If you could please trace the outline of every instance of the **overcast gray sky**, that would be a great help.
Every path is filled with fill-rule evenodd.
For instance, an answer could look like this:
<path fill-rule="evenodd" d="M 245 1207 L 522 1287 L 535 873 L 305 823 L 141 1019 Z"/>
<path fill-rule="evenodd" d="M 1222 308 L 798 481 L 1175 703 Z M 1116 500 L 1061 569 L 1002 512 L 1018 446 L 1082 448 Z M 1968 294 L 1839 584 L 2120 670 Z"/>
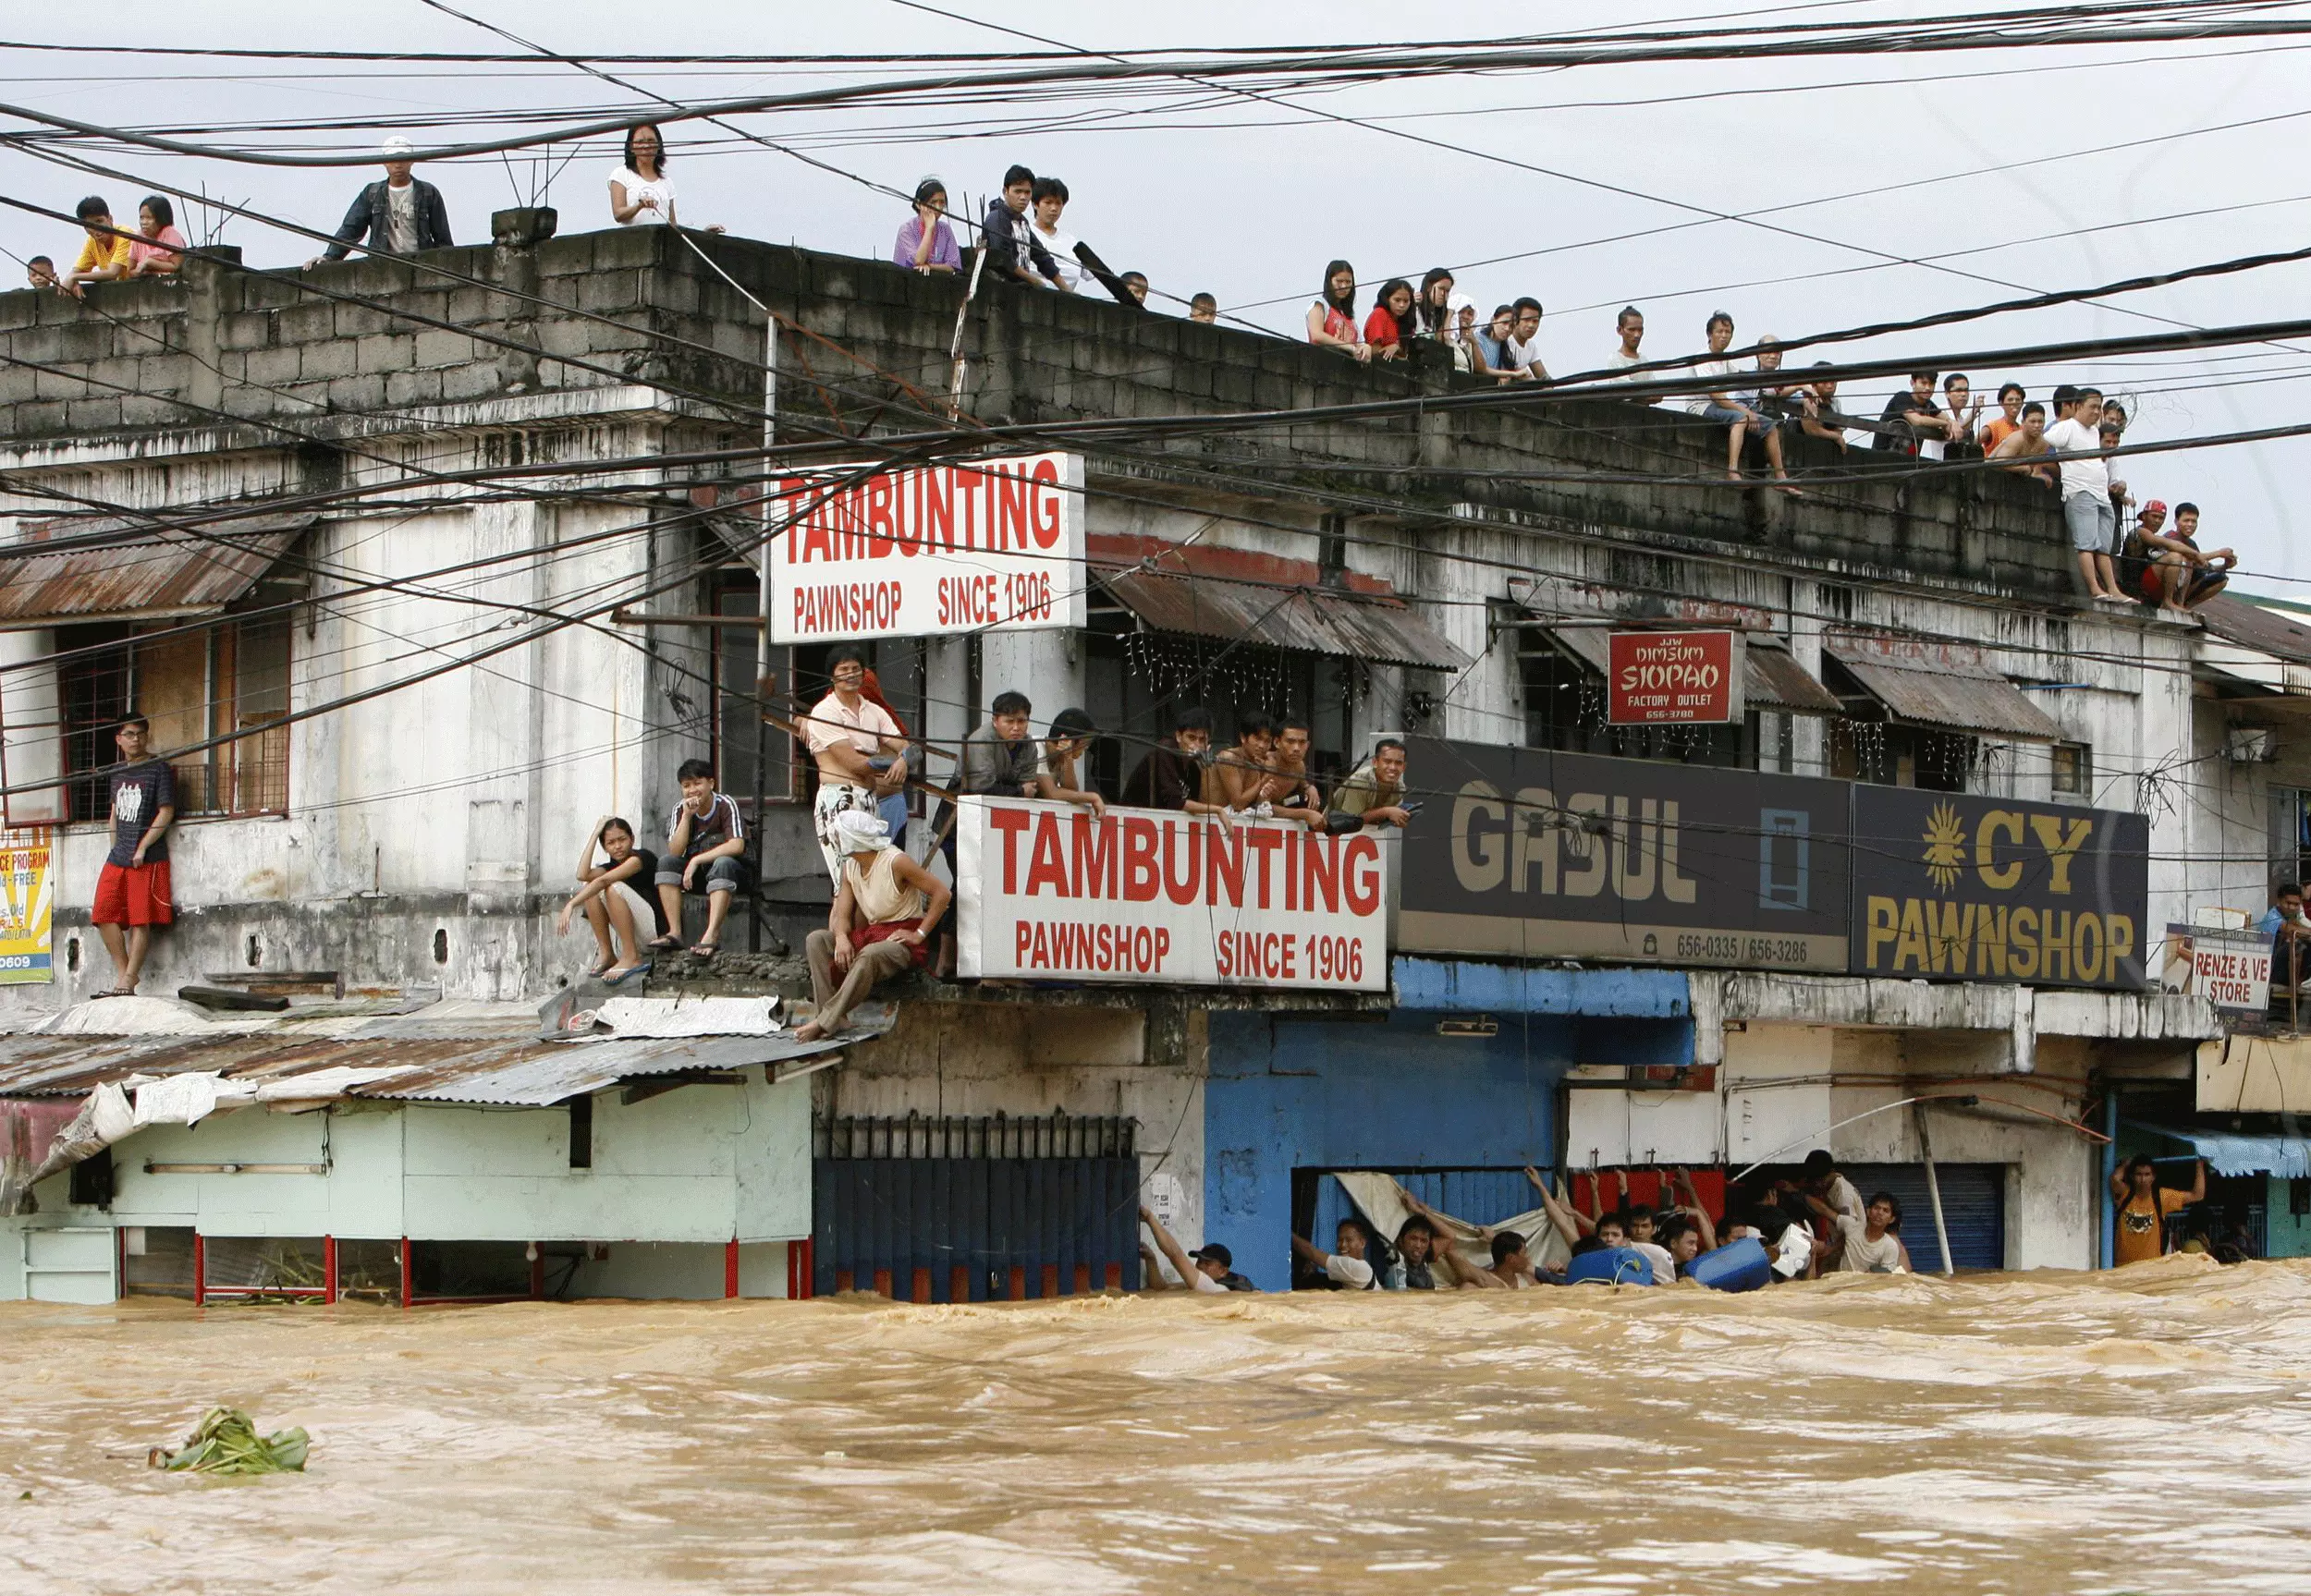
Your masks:
<path fill-rule="evenodd" d="M 1484 308 L 1529 292 L 1550 308 L 1542 340 L 1552 370 L 1593 368 L 1611 347 L 1613 311 L 1630 301 L 1647 311 L 1649 355 L 1690 352 L 1714 308 L 1734 314 L 1742 336 L 1804 334 L 2302 244 L 2311 185 L 2298 154 L 2311 106 L 2310 38 L 1873 57 L 1642 65 L 1400 82 L 1282 96 L 1300 110 L 1172 86 L 1045 99 L 999 108 L 866 109 L 749 119 L 746 126 L 892 189 L 937 172 L 959 196 L 989 192 L 1013 160 L 1070 183 L 1069 229 L 1180 298 L 1206 289 L 1251 321 L 1293 328 L 1328 257 L 1351 259 L 1366 285 L 1448 263 Z M 364 126 L 313 134 L 215 136 L 350 150 L 373 143 L 396 117 L 460 118 L 420 143 L 476 132 L 507 110 L 648 104 L 566 66 L 448 67 L 59 55 L 0 49 L 0 99 L 94 122 L 185 128 L 345 117 Z M 826 5 L 470 0 L 459 7 L 559 51 L 682 54 L 982 51 L 1029 47 L 991 30 L 882 0 Z M 1568 3 L 1265 6 L 1189 0 L 1138 7 L 942 0 L 942 7 L 1082 47 L 1119 49 L 1488 37 L 1601 25 L 1598 6 Z M 0 32 L 18 42 L 473 52 L 511 47 L 416 0 L 321 6 L 207 0 L 194 8 L 134 1 L 79 10 L 21 7 Z M 672 132 L 682 220 L 834 251 L 883 254 L 906 209 L 868 187 L 761 148 L 685 148 L 720 137 L 696 125 Z M 1978 390 L 2011 374 L 2040 396 L 2058 381 L 2091 380 L 2133 400 L 2132 443 L 2298 422 L 2311 361 L 2309 341 L 2025 372 L 1972 371 Z M 2207 513 L 2202 543 L 2236 545 L 2257 590 L 2311 600 L 2290 484 L 2311 466 L 2311 441 L 2140 457 L 2119 468 L 2142 497 L 2196 500 Z M 1931 333 L 1849 351 L 1910 356 L 2289 317 L 2311 301 L 2311 267 L 2293 265 Z M 294 171 L 124 152 L 105 162 L 329 228 L 366 172 Z M 459 240 L 485 238 L 487 213 L 527 196 L 544 165 L 522 157 L 433 165 Z M 658 92 L 687 101 L 891 75 L 864 65 L 837 71 L 617 69 Z M 131 216 L 136 189 L 0 152 L 0 192 L 66 210 L 92 186 Z M 1747 23 L 1916 16 L 1914 6 L 1817 5 L 1740 13 L 1622 0 L 1611 26 L 1715 15 Z M 550 185 L 565 233 L 606 224 L 607 142 L 580 151 Z M 259 265 L 294 262 L 312 247 L 275 228 L 236 219 L 221 234 Z M 76 249 L 69 228 L 4 211 L 0 244 L 16 257 Z M 1709 221 L 1682 207 L 1770 216 Z"/>

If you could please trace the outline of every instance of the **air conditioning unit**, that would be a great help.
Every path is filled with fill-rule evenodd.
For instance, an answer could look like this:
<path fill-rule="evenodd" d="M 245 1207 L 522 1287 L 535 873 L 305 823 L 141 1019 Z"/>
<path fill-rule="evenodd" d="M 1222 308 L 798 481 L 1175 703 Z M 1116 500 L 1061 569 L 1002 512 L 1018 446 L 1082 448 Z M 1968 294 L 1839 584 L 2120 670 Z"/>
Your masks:
<path fill-rule="evenodd" d="M 2232 726 L 2227 732 L 2227 757 L 2232 764 L 2268 763 L 2276 761 L 2278 749 L 2275 730 L 2268 727 Z"/>

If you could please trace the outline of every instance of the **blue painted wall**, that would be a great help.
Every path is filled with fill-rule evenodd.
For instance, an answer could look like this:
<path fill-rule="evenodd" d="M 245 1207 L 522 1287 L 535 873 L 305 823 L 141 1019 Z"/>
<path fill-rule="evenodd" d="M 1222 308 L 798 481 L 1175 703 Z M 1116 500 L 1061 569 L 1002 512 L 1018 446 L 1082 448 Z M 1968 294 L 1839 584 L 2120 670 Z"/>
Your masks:
<path fill-rule="evenodd" d="M 1515 1168 L 1555 1161 L 1559 1081 L 1573 1064 L 1684 1064 L 1692 1058 L 1683 976 L 1652 971 L 1533 971 L 1533 981 L 1513 968 L 1422 961 L 1412 979 L 1400 960 L 1397 983 L 1401 1005 L 1382 1021 L 1356 1021 L 1234 1012 L 1212 1013 L 1205 1116 L 1205 1238 L 1230 1246 L 1239 1269 L 1266 1289 L 1289 1282 L 1292 1171 L 1296 1168 Z M 1437 1025 L 1447 1013 L 1489 1013 L 1499 1026 L 1491 1037 L 1439 1036 Z"/>

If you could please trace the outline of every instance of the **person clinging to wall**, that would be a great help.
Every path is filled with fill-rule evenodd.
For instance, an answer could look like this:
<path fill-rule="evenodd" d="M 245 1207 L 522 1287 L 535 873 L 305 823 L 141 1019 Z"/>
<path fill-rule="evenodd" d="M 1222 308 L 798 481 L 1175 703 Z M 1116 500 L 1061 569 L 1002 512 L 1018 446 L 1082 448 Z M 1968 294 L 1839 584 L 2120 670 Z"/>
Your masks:
<path fill-rule="evenodd" d="M 91 918 L 98 929 L 115 969 L 114 984 L 98 997 L 135 995 L 154 928 L 173 922 L 166 836 L 177 811 L 173 772 L 165 761 L 149 757 L 150 727 L 143 715 L 130 715 L 115 733 L 121 761 L 108 772 L 112 844 L 98 881 Z"/>

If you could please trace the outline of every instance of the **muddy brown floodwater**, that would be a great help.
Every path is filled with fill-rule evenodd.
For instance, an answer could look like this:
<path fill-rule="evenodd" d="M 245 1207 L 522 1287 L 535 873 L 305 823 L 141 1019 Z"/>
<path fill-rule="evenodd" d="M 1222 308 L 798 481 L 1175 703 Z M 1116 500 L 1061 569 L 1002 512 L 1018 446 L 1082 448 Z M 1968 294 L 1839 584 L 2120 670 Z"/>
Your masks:
<path fill-rule="evenodd" d="M 1657 1592 L 2300 1592 L 2311 1588 L 2311 1264 L 2213 1265 L 2182 1257 L 2113 1274 L 1845 1279 L 1731 1298 L 1690 1288 L 1406 1297 L 1100 1298 L 967 1309 L 871 1302 L 533 1305 L 430 1311 L 129 1303 L 118 1309 L 0 1308 L 9 1399 L 0 1583 L 8 1591 L 712 1591 L 1097 1593 L 1192 1590 Z M 231 1483 L 160 1477 L 141 1463 L 218 1401 L 313 1434 L 310 1473 Z"/>

